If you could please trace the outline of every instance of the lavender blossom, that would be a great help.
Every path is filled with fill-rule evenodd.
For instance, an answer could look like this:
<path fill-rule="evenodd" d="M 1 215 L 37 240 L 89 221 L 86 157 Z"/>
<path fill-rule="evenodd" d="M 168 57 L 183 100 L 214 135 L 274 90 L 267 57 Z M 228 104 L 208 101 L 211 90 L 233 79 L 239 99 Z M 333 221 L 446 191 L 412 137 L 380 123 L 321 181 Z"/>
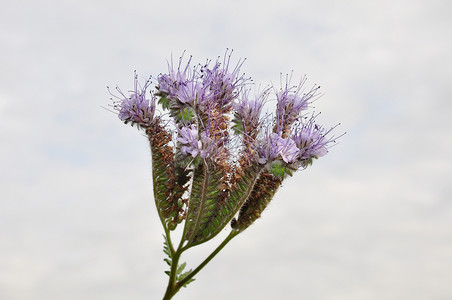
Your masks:
<path fill-rule="evenodd" d="M 193 124 L 188 126 L 184 126 L 178 130 L 179 136 L 177 139 L 181 144 L 181 153 L 185 155 L 190 155 L 195 159 L 198 155 L 202 158 L 205 159 L 209 157 L 214 157 L 215 151 L 215 145 L 209 137 L 205 131 L 202 131 L 199 138 L 198 130 Z"/>
<path fill-rule="evenodd" d="M 314 123 L 316 116 L 312 116 L 308 121 L 297 128 L 293 136 L 295 143 L 300 150 L 297 158 L 301 161 L 324 156 L 328 153 L 328 145 L 335 141 L 334 137 L 327 137 L 330 132 L 334 129 L 334 127 L 328 130 L 326 130 L 322 127 Z"/>
<path fill-rule="evenodd" d="M 177 139 L 182 145 L 181 149 L 181 153 L 186 155 L 190 154 L 194 157 L 196 157 L 200 152 L 202 148 L 202 143 L 199 139 L 198 132 L 197 128 L 193 125 L 188 126 L 184 127 L 178 129 L 179 136 Z"/>
<path fill-rule="evenodd" d="M 170 63 L 172 64 L 168 63 L 168 74 L 161 74 L 157 77 L 158 83 L 158 95 L 170 98 L 177 98 L 177 94 L 183 86 L 184 87 L 190 80 L 191 75 L 190 72 L 190 67 L 191 57 L 184 68 L 181 68 L 183 56 L 179 58 L 179 63 L 177 69 L 174 68 L 172 58 Z"/>
<path fill-rule="evenodd" d="M 299 148 L 297 147 L 295 142 L 290 138 L 282 138 L 278 133 L 274 133 L 265 136 L 263 140 L 262 140 L 258 149 L 259 157 L 258 162 L 261 164 L 265 164 L 272 161 L 276 159 L 282 159 L 285 163 L 290 163 L 294 162 L 297 158 L 299 152 Z"/>
<path fill-rule="evenodd" d="M 277 145 L 278 153 L 281 157 L 286 163 L 291 163 L 295 161 L 298 155 L 299 151 L 297 147 L 295 142 L 290 138 L 279 138 L 277 141 Z"/>
<path fill-rule="evenodd" d="M 239 61 L 236 66 L 231 72 L 229 69 L 230 60 L 232 52 L 227 57 L 225 56 L 222 64 L 218 59 L 212 68 L 209 68 L 208 64 L 202 67 L 200 72 L 203 74 L 202 83 L 209 91 L 211 95 L 210 99 L 214 100 L 221 106 L 228 106 L 238 95 L 241 88 L 244 84 L 246 80 L 239 74 L 241 65 L 242 66 L 245 61 Z"/>
<path fill-rule="evenodd" d="M 263 92 L 253 99 L 249 100 L 248 94 L 243 95 L 239 101 L 234 103 L 233 107 L 235 112 L 235 117 L 234 122 L 236 123 L 243 133 L 249 136 L 253 135 L 253 133 L 258 127 L 260 122 L 259 118 L 266 98 L 268 95 L 268 89 Z"/>
<path fill-rule="evenodd" d="M 206 94 L 206 90 L 204 86 L 200 83 L 195 81 L 189 81 L 184 84 L 180 86 L 178 91 L 175 94 L 175 96 L 180 102 L 188 104 L 192 104 L 196 103 L 205 102 L 209 95 Z"/>
<path fill-rule="evenodd" d="M 131 122 L 132 124 L 136 124 L 145 128 L 150 126 L 152 122 L 154 116 L 155 108 L 155 96 L 152 92 L 150 100 L 146 98 L 146 93 L 147 89 L 151 83 L 150 80 L 146 81 L 145 85 L 141 88 L 138 82 L 138 77 L 135 73 L 134 84 L 134 90 L 130 91 L 130 95 L 128 97 L 118 88 L 115 89 L 120 93 L 121 97 L 116 96 L 112 94 L 115 98 L 119 99 L 119 101 L 114 101 L 113 108 L 119 112 L 118 115 L 119 119 L 127 123 Z"/>
<path fill-rule="evenodd" d="M 276 121 L 275 132 L 283 135 L 281 136 L 286 136 L 290 131 L 290 127 L 296 120 L 301 111 L 307 109 L 310 102 L 313 98 L 318 95 L 317 92 L 320 87 L 315 85 L 308 93 L 301 94 L 303 85 L 306 80 L 305 76 L 300 82 L 298 86 L 289 87 L 289 80 L 286 81 L 285 87 L 276 93 L 277 100 Z"/>

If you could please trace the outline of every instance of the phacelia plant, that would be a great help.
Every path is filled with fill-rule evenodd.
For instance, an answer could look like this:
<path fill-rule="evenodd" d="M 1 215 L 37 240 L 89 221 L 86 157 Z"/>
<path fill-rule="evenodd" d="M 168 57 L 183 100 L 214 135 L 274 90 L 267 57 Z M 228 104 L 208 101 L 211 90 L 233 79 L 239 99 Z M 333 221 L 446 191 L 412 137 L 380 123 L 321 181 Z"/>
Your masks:
<path fill-rule="evenodd" d="M 239 71 L 244 61 L 231 66 L 231 53 L 227 53 L 223 58 L 192 66 L 191 56 L 185 64 L 182 56 L 176 65 L 168 63 L 168 73 L 158 75 L 152 91 L 150 78 L 141 86 L 135 73 L 134 90 L 124 94 L 118 87 L 113 99 L 113 106 L 124 123 L 134 125 L 144 131 L 149 141 L 152 155 L 152 171 L 155 204 L 165 233 L 164 251 L 167 256 L 169 283 L 163 299 L 170 299 L 183 287 L 194 280 L 194 276 L 233 238 L 250 226 L 263 212 L 286 177 L 312 164 L 313 160 L 325 155 L 336 138 L 330 134 L 333 128 L 326 129 L 316 123 L 316 115 L 305 112 L 319 95 L 319 86 L 305 87 L 305 77 L 296 85 L 290 85 L 291 76 L 282 77 L 280 87 L 269 87 L 253 94 L 251 80 Z M 231 228 L 229 235 L 195 270 L 185 270 L 186 263 L 180 263 L 181 254 L 191 248 L 209 241 L 229 224 Z M 170 233 L 182 225 L 180 242 L 177 246 L 172 241 Z M 263 114 L 264 105 L 276 99 L 276 112 Z"/>

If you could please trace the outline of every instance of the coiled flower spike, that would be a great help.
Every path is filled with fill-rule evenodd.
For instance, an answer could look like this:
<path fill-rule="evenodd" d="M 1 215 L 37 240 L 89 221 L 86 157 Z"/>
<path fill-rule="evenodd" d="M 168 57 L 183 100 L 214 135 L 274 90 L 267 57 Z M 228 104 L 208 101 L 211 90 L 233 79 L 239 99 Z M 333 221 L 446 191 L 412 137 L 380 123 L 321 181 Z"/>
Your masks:
<path fill-rule="evenodd" d="M 118 87 L 116 89 L 119 93 L 121 97 L 116 96 L 112 94 L 112 95 L 119 100 L 113 100 L 113 108 L 118 111 L 118 118 L 126 123 L 135 124 L 144 128 L 149 127 L 153 120 L 155 111 L 155 94 L 150 93 L 151 99 L 146 98 L 146 93 L 151 81 L 147 80 L 142 88 L 138 82 L 138 77 L 135 72 L 134 81 L 134 90 L 130 91 L 130 95 L 126 96 Z"/>

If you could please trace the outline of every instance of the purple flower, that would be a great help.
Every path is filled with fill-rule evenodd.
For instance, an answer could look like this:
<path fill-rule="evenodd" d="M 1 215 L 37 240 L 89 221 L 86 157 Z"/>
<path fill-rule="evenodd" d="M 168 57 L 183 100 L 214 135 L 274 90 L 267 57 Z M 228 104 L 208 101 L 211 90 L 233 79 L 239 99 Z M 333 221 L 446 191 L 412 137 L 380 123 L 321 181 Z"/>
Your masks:
<path fill-rule="evenodd" d="M 143 127 L 149 127 L 152 123 L 155 110 L 155 97 L 151 92 L 151 98 L 150 100 L 146 98 L 146 93 L 147 89 L 151 83 L 148 79 L 143 87 L 140 86 L 138 82 L 138 77 L 135 72 L 134 83 L 134 90 L 130 91 L 130 95 L 128 97 L 118 88 L 115 89 L 120 93 L 121 97 L 116 96 L 112 94 L 115 98 L 119 99 L 119 101 L 114 101 L 113 105 L 114 109 L 118 111 L 118 115 L 119 119 L 127 123 L 131 122 L 132 124 L 136 124 Z"/>
<path fill-rule="evenodd" d="M 296 120 L 301 111 L 307 109 L 310 102 L 314 97 L 318 95 L 319 86 L 315 86 L 307 93 L 302 93 L 302 87 L 306 80 L 305 76 L 300 82 L 298 86 L 289 87 L 289 81 L 291 80 L 286 80 L 285 88 L 276 93 L 277 101 L 276 119 L 276 123 L 275 132 L 280 133 L 284 136 L 288 135 L 290 131 L 290 127 Z"/>
<path fill-rule="evenodd" d="M 293 137 L 294 140 L 298 148 L 300 149 L 298 157 L 299 160 L 306 160 L 314 158 L 322 157 L 328 153 L 327 149 L 329 144 L 335 141 L 335 137 L 327 137 L 328 135 L 334 128 L 327 130 L 316 124 L 314 122 L 316 116 L 312 116 L 306 123 L 297 128 Z"/>
<path fill-rule="evenodd" d="M 135 88 L 127 97 L 118 89 L 122 97 L 116 97 L 119 101 L 114 102 L 114 107 L 118 112 L 118 116 L 122 121 L 146 128 L 152 126 L 154 119 L 156 96 L 162 97 L 159 102 L 163 108 L 170 110 L 169 116 L 174 118 L 181 153 L 188 156 L 206 158 L 226 164 L 229 156 L 233 154 L 242 159 L 266 164 L 276 160 L 281 164 L 288 164 L 292 166 L 304 166 L 316 158 L 323 156 L 328 153 L 328 145 L 334 141 L 334 137 L 327 137 L 332 129 L 327 131 L 314 123 L 315 116 L 304 120 L 300 114 L 318 97 L 319 86 L 314 85 L 310 90 L 303 87 L 307 77 L 302 78 L 298 85 L 290 86 L 291 76 L 287 75 L 285 82 L 280 89 L 270 87 L 253 97 L 249 97 L 250 91 L 246 86 L 247 78 L 239 71 L 245 60 L 239 60 L 235 67 L 231 62 L 232 51 L 227 50 L 226 55 L 214 61 L 208 61 L 204 65 L 190 66 L 191 56 L 186 64 L 181 56 L 177 65 L 173 65 L 173 61 L 168 62 L 168 72 L 157 77 L 158 82 L 156 94 L 147 99 L 146 92 L 151 83 L 148 79 L 143 87 L 140 87 L 135 73 Z M 270 92 L 274 92 L 277 102 L 275 115 L 260 116 Z M 236 135 L 231 137 L 232 132 Z"/>
<path fill-rule="evenodd" d="M 221 106 L 228 106 L 233 100 L 237 98 L 239 91 L 246 81 L 243 76 L 239 74 L 241 65 L 245 62 L 240 60 L 232 71 L 229 69 L 232 52 L 229 55 L 225 56 L 222 64 L 218 59 L 212 68 L 209 68 L 208 63 L 201 68 L 203 86 L 208 90 L 211 96 L 207 99 L 213 101 Z"/>
<path fill-rule="evenodd" d="M 278 133 L 272 133 L 272 134 L 265 136 L 263 140 L 262 140 L 258 149 L 259 158 L 258 161 L 259 163 L 264 164 L 272 161 L 276 159 L 282 159 L 285 163 L 290 163 L 294 162 L 297 158 L 299 150 L 294 141 L 290 138 L 282 138 Z"/>
<path fill-rule="evenodd" d="M 241 124 L 243 128 L 242 129 L 244 134 L 250 135 L 258 128 L 260 115 L 266 98 L 268 94 L 268 89 L 267 89 L 254 99 L 250 100 L 248 94 L 244 94 L 238 102 L 234 103 L 233 107 L 236 113 L 236 122 Z"/>
<path fill-rule="evenodd" d="M 201 103 L 205 102 L 208 96 L 205 89 L 201 83 L 194 81 L 189 81 L 182 85 L 180 86 L 178 91 L 175 94 L 175 96 L 180 102 L 190 104 L 197 103 Z"/>
<path fill-rule="evenodd" d="M 295 142 L 290 138 L 282 138 L 280 137 L 277 141 L 276 143 L 278 151 L 278 153 L 281 157 L 286 163 L 291 163 L 295 161 L 298 155 L 299 151 L 297 147 Z"/>
<path fill-rule="evenodd" d="M 170 63 L 172 64 L 168 63 L 168 74 L 161 74 L 157 77 L 158 85 L 157 89 L 158 89 L 160 94 L 169 98 L 177 98 L 177 94 L 180 90 L 183 87 L 190 81 L 190 77 L 192 77 L 190 70 L 191 57 L 184 68 L 181 68 L 183 56 L 180 56 L 179 63 L 177 69 L 174 68 L 172 58 Z"/>
<path fill-rule="evenodd" d="M 204 159 L 208 157 L 212 157 L 215 152 L 215 146 L 212 141 L 204 131 L 201 132 L 201 138 L 199 138 L 198 130 L 193 124 L 188 126 L 184 126 L 178 130 L 179 136 L 177 139 L 181 144 L 181 153 L 185 155 L 190 155 L 194 158 L 198 156 Z"/>
<path fill-rule="evenodd" d="M 184 155 L 190 154 L 194 157 L 196 157 L 200 152 L 202 148 L 202 143 L 199 139 L 198 135 L 198 131 L 196 127 L 193 125 L 189 125 L 191 126 L 186 126 L 179 129 L 178 130 L 179 136 L 177 139 L 182 145 L 181 150 L 182 154 L 186 154 Z"/>

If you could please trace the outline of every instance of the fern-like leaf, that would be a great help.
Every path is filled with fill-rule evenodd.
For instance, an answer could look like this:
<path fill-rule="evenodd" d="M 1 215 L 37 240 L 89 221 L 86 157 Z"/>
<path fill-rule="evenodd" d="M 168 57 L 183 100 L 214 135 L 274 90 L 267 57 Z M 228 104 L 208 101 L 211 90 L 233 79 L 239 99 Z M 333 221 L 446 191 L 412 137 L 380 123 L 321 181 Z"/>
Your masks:
<path fill-rule="evenodd" d="M 204 228 L 200 227 L 205 221 L 210 218 L 215 209 L 218 198 L 220 196 L 224 179 L 224 175 L 220 168 L 217 168 L 211 164 L 204 162 L 195 167 L 193 177 L 192 188 L 190 198 L 187 216 L 184 233 L 184 239 L 188 241 L 187 246 L 193 244 L 196 240 L 198 236 L 204 232 Z"/>
<path fill-rule="evenodd" d="M 157 210 L 162 221 L 170 230 L 175 229 L 176 225 L 180 222 L 183 214 L 183 202 L 181 198 L 186 189 L 186 184 L 189 180 L 189 174 L 183 169 L 175 166 L 174 155 L 173 149 L 169 144 L 172 139 L 171 134 L 161 126 L 160 121 L 157 119 L 146 131 L 149 138 L 152 155 L 152 168 L 154 195 Z"/>
<path fill-rule="evenodd" d="M 209 240 L 218 234 L 231 220 L 237 213 L 241 207 L 248 198 L 263 167 L 257 164 L 252 164 L 240 172 L 243 172 L 232 186 L 229 192 L 215 201 L 211 208 L 210 214 L 206 214 L 202 220 L 204 221 L 200 225 L 196 236 L 193 242 L 194 245 L 203 243 Z"/>
<path fill-rule="evenodd" d="M 179 282 L 186 278 L 192 271 L 191 269 L 185 272 L 182 271 L 184 271 L 186 266 L 186 262 L 183 263 L 177 266 L 176 271 L 176 281 Z M 164 236 L 164 252 L 168 257 L 163 260 L 169 265 L 170 269 L 171 269 L 173 261 L 172 256 L 166 236 Z M 186 287 L 189 283 L 194 281 L 196 279 L 192 278 L 185 283 L 184 283 L 183 287 Z M 171 275 L 171 271 L 168 270 L 163 272 L 169 276 Z"/>
<path fill-rule="evenodd" d="M 282 179 L 273 175 L 267 170 L 266 170 L 261 173 L 249 197 L 245 202 L 243 206 L 240 208 L 240 212 L 237 220 L 233 219 L 231 226 L 235 229 L 242 231 L 249 227 L 255 220 L 259 218 L 264 210 L 270 202 L 282 182 Z"/>

